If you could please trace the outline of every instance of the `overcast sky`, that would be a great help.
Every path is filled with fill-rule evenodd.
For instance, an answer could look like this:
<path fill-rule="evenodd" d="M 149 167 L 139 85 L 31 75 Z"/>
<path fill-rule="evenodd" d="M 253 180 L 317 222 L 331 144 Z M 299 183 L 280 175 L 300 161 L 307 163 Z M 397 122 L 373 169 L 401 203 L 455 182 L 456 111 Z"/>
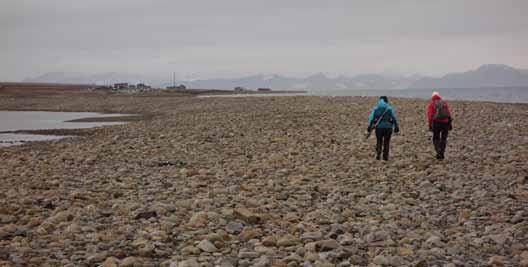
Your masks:
<path fill-rule="evenodd" d="M 196 0 L 190 1 L 156 0 L 0 0 L 0 80 L 16 81 L 54 71 L 93 73 L 116 72 L 169 77 L 173 71 L 181 78 L 231 77 L 262 73 L 270 74 L 305 75 L 320 72 L 332 75 L 380 72 L 384 73 L 440 75 L 449 72 L 468 70 L 489 63 L 501 63 L 528 69 L 528 0 L 371 0 L 367 1 L 339 0 L 221 0 Z"/>

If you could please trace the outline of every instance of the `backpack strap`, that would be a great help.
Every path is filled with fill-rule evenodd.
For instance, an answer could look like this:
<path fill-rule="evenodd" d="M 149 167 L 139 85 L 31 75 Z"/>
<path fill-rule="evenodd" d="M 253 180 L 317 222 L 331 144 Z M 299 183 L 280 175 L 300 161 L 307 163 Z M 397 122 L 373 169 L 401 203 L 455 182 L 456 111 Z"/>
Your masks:
<path fill-rule="evenodd" d="M 374 128 L 376 128 L 382 120 L 385 115 L 389 109 L 388 108 L 387 106 L 381 116 L 377 119 L 373 127 Z"/>

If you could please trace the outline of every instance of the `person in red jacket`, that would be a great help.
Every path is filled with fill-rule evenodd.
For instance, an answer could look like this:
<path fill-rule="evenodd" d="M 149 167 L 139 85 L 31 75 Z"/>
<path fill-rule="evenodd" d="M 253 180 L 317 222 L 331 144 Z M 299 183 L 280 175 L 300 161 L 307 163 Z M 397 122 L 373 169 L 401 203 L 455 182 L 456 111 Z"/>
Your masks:
<path fill-rule="evenodd" d="M 452 129 L 452 114 L 449 107 L 448 103 L 444 100 L 443 100 L 438 92 L 433 92 L 431 102 L 429 103 L 427 113 L 429 125 L 429 130 L 433 132 L 433 142 L 436 153 L 436 158 L 440 160 L 444 160 L 444 155 L 447 143 L 448 132 Z"/>

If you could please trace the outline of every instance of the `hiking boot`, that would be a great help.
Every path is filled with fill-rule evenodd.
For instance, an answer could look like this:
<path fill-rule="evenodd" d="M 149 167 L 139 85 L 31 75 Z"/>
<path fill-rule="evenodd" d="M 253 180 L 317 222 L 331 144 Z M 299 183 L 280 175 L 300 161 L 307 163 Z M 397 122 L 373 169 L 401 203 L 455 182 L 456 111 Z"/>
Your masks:
<path fill-rule="evenodd" d="M 376 160 L 380 160 L 380 155 L 376 155 Z"/>
<path fill-rule="evenodd" d="M 443 159 L 442 155 L 438 154 L 436 155 L 436 159 L 441 160 Z"/>

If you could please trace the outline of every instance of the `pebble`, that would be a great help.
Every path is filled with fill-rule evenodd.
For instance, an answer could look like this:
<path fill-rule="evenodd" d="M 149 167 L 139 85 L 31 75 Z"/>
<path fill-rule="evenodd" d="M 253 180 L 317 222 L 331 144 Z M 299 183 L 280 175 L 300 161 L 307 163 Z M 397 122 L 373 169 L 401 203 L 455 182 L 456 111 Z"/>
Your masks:
<path fill-rule="evenodd" d="M 301 235 L 301 240 L 320 240 L 323 236 L 323 234 L 319 231 L 315 232 L 306 232 Z"/>
<path fill-rule="evenodd" d="M 208 252 L 210 253 L 215 252 L 218 250 L 213 243 L 212 243 L 208 240 L 205 239 L 205 240 L 200 241 L 197 247 L 203 251 Z"/>
<path fill-rule="evenodd" d="M 390 263 L 389 259 L 386 256 L 382 255 L 376 255 L 378 256 L 374 257 L 373 262 L 374 263 L 378 265 L 384 266 L 388 266 Z"/>
<path fill-rule="evenodd" d="M 491 266 L 503 266 L 505 265 L 504 260 L 505 259 L 501 256 L 494 256 L 489 259 L 488 264 Z"/>
<path fill-rule="evenodd" d="M 238 222 L 230 222 L 226 225 L 225 230 L 229 233 L 234 234 L 239 233 L 241 232 L 243 228 L 243 224 Z"/>
<path fill-rule="evenodd" d="M 242 220 L 249 224 L 253 224 L 261 222 L 262 218 L 260 215 L 260 214 L 255 213 L 250 210 L 246 208 L 238 208 L 234 210 L 233 214 L 235 218 Z"/>
<path fill-rule="evenodd" d="M 256 267 L 266 267 L 270 266 L 272 262 L 270 258 L 267 256 L 261 256 L 254 265 Z"/>
<path fill-rule="evenodd" d="M 117 258 L 113 257 L 110 257 L 106 259 L 105 260 L 102 264 L 102 267 L 118 267 L 119 265 L 119 260 Z"/>
<path fill-rule="evenodd" d="M 200 264 L 194 259 L 187 259 L 189 260 L 185 260 L 178 263 L 178 267 L 200 267 Z"/>
<path fill-rule="evenodd" d="M 329 239 L 327 240 L 322 240 L 317 242 L 316 245 L 316 249 L 319 251 L 327 251 L 336 249 L 339 245 L 337 241 L 333 239 Z"/>
<path fill-rule="evenodd" d="M 445 245 L 445 243 L 441 241 L 441 238 L 437 236 L 432 236 L 426 240 L 425 243 L 427 246 L 432 247 L 444 247 Z"/>
<path fill-rule="evenodd" d="M 142 261 L 138 259 L 135 257 L 128 257 L 121 260 L 121 261 L 119 265 L 121 267 L 142 267 L 143 265 Z"/>
<path fill-rule="evenodd" d="M 238 253 L 238 258 L 244 259 L 247 258 L 257 258 L 261 255 L 260 254 L 256 252 L 252 252 L 242 251 Z"/>
<path fill-rule="evenodd" d="M 265 246 L 276 246 L 277 244 L 277 237 L 275 236 L 268 236 L 262 239 L 262 244 Z"/>
<path fill-rule="evenodd" d="M 242 242 L 246 242 L 250 240 L 261 236 L 262 235 L 262 231 L 258 229 L 246 228 L 240 233 L 239 237 Z"/>
<path fill-rule="evenodd" d="M 298 239 L 292 235 L 287 234 L 278 239 L 277 243 L 277 246 L 291 246 L 295 245 L 299 243 L 299 239 Z"/>
<path fill-rule="evenodd" d="M 105 252 L 100 252 L 102 253 L 97 253 L 92 255 L 87 258 L 87 261 L 92 264 L 98 263 L 104 261 L 107 257 L 107 253 Z"/>

